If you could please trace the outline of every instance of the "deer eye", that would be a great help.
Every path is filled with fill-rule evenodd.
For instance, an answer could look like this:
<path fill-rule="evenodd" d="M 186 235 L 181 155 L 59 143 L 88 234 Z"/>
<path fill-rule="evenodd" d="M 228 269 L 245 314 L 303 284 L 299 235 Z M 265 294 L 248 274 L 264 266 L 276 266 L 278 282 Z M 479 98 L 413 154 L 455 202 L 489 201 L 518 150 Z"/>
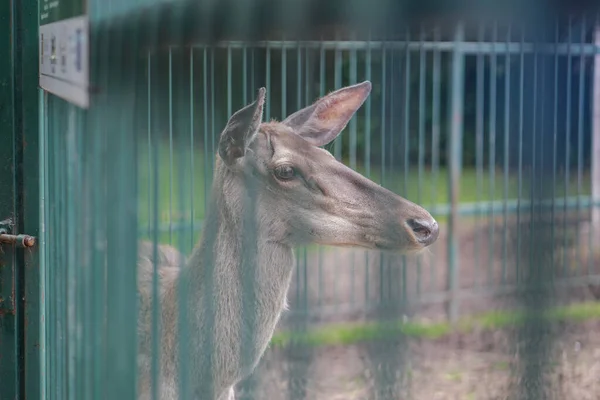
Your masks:
<path fill-rule="evenodd" d="M 292 166 L 286 165 L 280 165 L 282 166 L 277 166 L 274 171 L 276 177 L 281 180 L 289 180 L 295 177 L 296 175 L 296 171 Z"/>

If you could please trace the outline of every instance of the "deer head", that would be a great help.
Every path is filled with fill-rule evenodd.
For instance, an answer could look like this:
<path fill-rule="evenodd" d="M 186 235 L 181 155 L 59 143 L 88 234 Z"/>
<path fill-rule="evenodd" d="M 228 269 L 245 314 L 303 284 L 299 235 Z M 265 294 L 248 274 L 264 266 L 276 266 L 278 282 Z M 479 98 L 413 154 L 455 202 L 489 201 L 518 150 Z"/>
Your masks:
<path fill-rule="evenodd" d="M 428 211 L 384 188 L 337 161 L 329 152 L 321 148 L 337 137 L 371 92 L 371 82 L 365 82 L 337 90 L 319 99 L 313 104 L 294 113 L 281 122 L 261 123 L 266 89 L 261 88 L 255 101 L 232 115 L 220 137 L 219 149 L 220 165 L 238 186 L 253 187 L 257 196 L 258 221 L 267 233 L 268 240 L 291 246 L 313 243 L 337 246 L 353 246 L 394 251 L 405 253 L 418 251 L 434 243 L 439 233 L 438 224 Z M 231 199 L 236 188 L 225 189 L 227 201 L 240 202 Z"/>

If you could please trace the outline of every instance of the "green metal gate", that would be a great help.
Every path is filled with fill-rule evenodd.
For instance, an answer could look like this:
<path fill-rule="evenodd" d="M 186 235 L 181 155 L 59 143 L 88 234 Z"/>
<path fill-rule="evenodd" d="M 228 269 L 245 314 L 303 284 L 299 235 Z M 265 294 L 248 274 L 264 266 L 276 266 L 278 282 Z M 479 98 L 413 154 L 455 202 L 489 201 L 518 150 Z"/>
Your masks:
<path fill-rule="evenodd" d="M 34 245 L 33 238 L 39 236 L 39 176 L 37 60 L 37 1 L 8 1 L 0 4 L 0 119 L 0 236 L 0 382 L 0 399 L 40 399 L 40 380 L 41 372 L 40 351 L 44 344 L 39 330 L 43 324 L 40 320 L 40 288 L 38 246 Z M 25 240 L 23 235 L 32 235 Z"/>

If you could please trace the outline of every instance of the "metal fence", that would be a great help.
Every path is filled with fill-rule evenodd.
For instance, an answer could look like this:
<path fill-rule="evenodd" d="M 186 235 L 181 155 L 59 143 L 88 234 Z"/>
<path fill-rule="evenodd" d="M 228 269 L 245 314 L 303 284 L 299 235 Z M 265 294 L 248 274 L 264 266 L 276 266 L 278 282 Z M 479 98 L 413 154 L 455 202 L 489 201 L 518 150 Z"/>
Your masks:
<path fill-rule="evenodd" d="M 413 33 L 398 41 L 361 38 L 351 40 L 236 42 L 155 47 L 130 54 L 122 49 L 102 58 L 122 37 L 97 37 L 93 73 L 98 88 L 92 108 L 86 113 L 46 93 L 40 94 L 41 123 L 41 201 L 42 351 L 42 399 L 135 398 L 137 363 L 149 362 L 152 373 L 158 375 L 158 359 L 137 361 L 140 339 L 156 355 L 164 344 L 159 334 L 159 303 L 151 301 L 152 338 L 139 339 L 136 327 L 140 296 L 135 289 L 140 279 L 135 267 L 144 248 L 151 261 L 161 255 L 156 247 L 138 243 L 138 238 L 173 246 L 188 257 L 200 236 L 215 233 L 202 230 L 211 188 L 219 135 L 231 114 L 253 100 L 260 86 L 266 86 L 265 120 L 281 119 L 334 89 L 365 80 L 373 82 L 372 94 L 330 149 L 335 157 L 387 188 L 427 208 L 440 221 L 442 235 L 430 252 L 416 256 L 394 256 L 376 251 L 309 246 L 297 250 L 297 262 L 288 296 L 291 303 L 273 343 L 286 343 L 284 353 L 270 352 L 259 371 L 239 387 L 238 398 L 405 398 L 416 395 L 408 371 L 413 371 L 406 332 L 393 330 L 392 339 L 369 336 L 364 367 L 372 371 L 365 381 L 338 393 L 311 390 L 315 367 L 325 375 L 327 366 L 317 367 L 315 346 L 285 336 L 336 323 L 356 323 L 353 335 L 365 335 L 366 321 L 435 320 L 447 315 L 455 322 L 462 316 L 500 308 L 510 294 L 528 308 L 542 312 L 559 291 L 543 289 L 548 282 L 569 287 L 600 283 L 591 214 L 599 199 L 592 200 L 592 109 L 598 106 L 591 79 L 600 51 L 600 44 L 593 44 L 594 21 L 585 18 L 550 30 L 548 37 L 534 39 L 512 26 L 456 26 Z M 549 363 L 550 340 L 542 339 L 548 323 L 537 321 L 517 332 L 531 353 L 520 377 L 531 384 L 520 388 L 528 399 L 543 395 L 542 366 Z M 184 394 L 195 377 L 184 375 L 180 384 Z M 156 270 L 149 290 L 156 295 L 160 294 Z M 536 293 L 534 301 L 519 297 L 522 292 Z M 193 340 L 193 331 L 181 328 L 186 340 Z M 182 340 L 179 350 L 184 355 L 190 344 Z M 147 385 L 158 392 L 154 378 Z"/>
<path fill-rule="evenodd" d="M 561 256 L 556 259 L 556 275 L 577 284 L 599 281 L 592 256 L 571 258 L 572 242 L 581 243 L 579 222 L 589 220 L 591 207 L 591 75 L 598 46 L 590 43 L 589 27 L 579 24 L 568 28 L 579 41 L 562 41 L 557 28 L 555 42 L 538 45 L 523 41 L 524 34 L 508 27 L 478 27 L 471 41 L 441 41 L 435 28 L 413 41 L 333 41 L 297 42 L 275 41 L 259 43 L 225 42 L 210 48 L 199 45 L 149 54 L 142 84 L 148 87 L 148 108 L 147 137 L 139 136 L 141 231 L 146 239 L 152 239 L 152 207 L 159 207 L 158 228 L 161 243 L 181 244 L 183 252 L 189 253 L 200 231 L 213 171 L 215 148 L 220 130 L 231 113 L 247 103 L 260 84 L 267 85 L 266 120 L 283 118 L 334 89 L 364 80 L 373 81 L 373 94 L 345 132 L 329 148 L 336 157 L 372 179 L 427 208 L 444 223 L 454 207 L 460 219 L 456 230 L 442 229 L 458 247 L 450 252 L 442 239 L 429 254 L 400 259 L 385 259 L 377 252 L 316 247 L 301 251 L 291 298 L 295 305 L 303 291 L 308 312 L 318 317 L 365 311 L 392 292 L 418 303 L 459 302 L 461 297 L 474 298 L 510 292 L 518 282 L 517 237 L 531 210 L 528 182 L 533 155 L 541 150 L 533 134 L 556 141 L 548 158 L 553 166 L 552 190 L 545 204 L 559 214 L 562 222 L 555 229 L 576 231 L 577 239 L 562 235 Z M 151 176 L 153 146 L 160 145 L 160 183 Z M 526 79 L 543 79 L 544 93 L 527 93 Z M 183 211 L 176 183 L 181 179 L 189 180 Z M 458 147 L 449 149 L 452 128 L 464 136 Z M 453 162 L 461 168 L 460 175 L 449 182 L 449 165 Z M 451 125 L 450 111 L 464 115 L 458 126 Z M 153 185 L 158 185 L 160 205 L 153 204 Z M 457 186 L 457 204 L 451 204 L 450 187 Z M 552 98 L 546 106 L 537 96 Z M 153 143 L 153 129 L 161 131 Z"/>

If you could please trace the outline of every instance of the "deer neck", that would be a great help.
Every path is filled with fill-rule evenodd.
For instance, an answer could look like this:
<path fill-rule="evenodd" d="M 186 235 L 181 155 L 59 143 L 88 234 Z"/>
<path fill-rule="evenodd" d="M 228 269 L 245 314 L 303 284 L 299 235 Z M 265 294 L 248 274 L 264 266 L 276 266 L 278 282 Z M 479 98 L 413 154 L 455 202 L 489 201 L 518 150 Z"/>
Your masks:
<path fill-rule="evenodd" d="M 217 163 L 216 170 L 207 217 L 200 245 L 191 255 L 187 269 L 192 287 L 192 291 L 215 299 L 215 318 L 223 320 L 230 324 L 240 323 L 251 328 L 260 338 L 255 339 L 259 342 L 270 339 L 276 324 L 285 305 L 286 294 L 290 285 L 294 262 L 294 256 L 291 247 L 272 240 L 268 220 L 261 215 L 259 204 L 259 194 L 253 191 L 248 181 L 229 171 L 224 165 Z"/>

